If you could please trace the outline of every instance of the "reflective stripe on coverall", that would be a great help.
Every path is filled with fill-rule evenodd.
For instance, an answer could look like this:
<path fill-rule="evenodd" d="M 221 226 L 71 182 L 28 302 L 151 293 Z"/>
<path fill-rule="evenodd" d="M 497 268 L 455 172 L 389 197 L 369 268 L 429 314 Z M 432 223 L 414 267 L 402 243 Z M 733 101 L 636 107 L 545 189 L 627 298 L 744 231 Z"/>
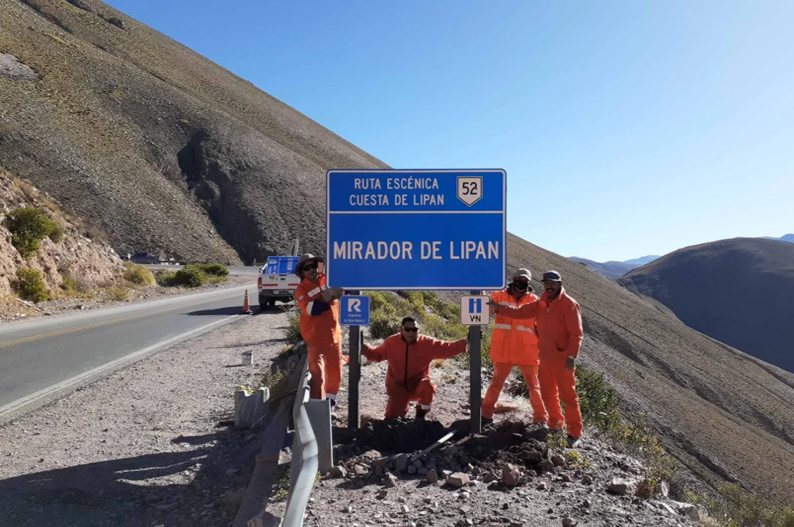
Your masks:
<path fill-rule="evenodd" d="M 526 383 L 535 422 L 546 422 L 546 414 L 541 395 L 538 377 L 538 341 L 535 328 L 535 320 L 511 318 L 497 313 L 491 338 L 490 358 L 493 364 L 493 376 L 482 402 L 482 416 L 489 419 L 493 417 L 494 409 L 506 379 L 514 366 L 519 366 Z M 518 306 L 537 301 L 538 297 L 529 291 L 517 299 L 511 294 L 509 288 L 491 294 L 491 300 L 501 306 Z"/>
<path fill-rule="evenodd" d="M 445 359 L 466 351 L 467 339 L 450 342 L 435 339 L 421 334 L 414 343 L 407 343 L 399 333 L 386 338 L 379 346 L 373 347 L 364 345 L 362 353 L 368 360 L 376 362 L 386 360 L 388 364 L 386 379 L 386 392 L 389 397 L 384 418 L 389 419 L 405 416 L 410 401 L 418 401 L 420 405 L 429 406 L 435 393 L 435 385 L 430 381 L 429 365 L 433 359 Z"/>
<path fill-rule="evenodd" d="M 341 382 L 342 353 L 341 348 L 341 329 L 339 323 L 339 303 L 335 300 L 328 302 L 330 308 L 316 315 L 311 315 L 312 306 L 315 301 L 323 302 L 321 292 L 327 288 L 325 275 L 320 273 L 316 282 L 304 277 L 296 289 L 294 295 L 300 309 L 300 316 L 299 321 L 301 334 L 308 347 L 308 364 L 311 375 L 310 386 L 310 396 L 314 399 L 323 399 L 327 393 L 335 396 L 338 392 Z"/>
<path fill-rule="evenodd" d="M 539 301 L 525 304 L 519 307 L 498 307 L 497 312 L 513 318 L 525 319 L 535 317 L 538 334 L 539 356 L 540 361 L 539 374 L 540 386 L 544 404 L 549 416 L 549 426 L 553 429 L 562 428 L 563 416 L 559 401 L 562 400 L 566 408 L 564 420 L 569 435 L 579 438 L 582 432 L 582 421 L 578 395 L 575 386 L 575 372 L 564 367 L 568 356 L 577 357 L 580 349 L 583 337 L 583 329 L 579 304 L 575 300 L 568 296 L 563 287 L 557 299 L 549 303 L 545 291 Z"/>

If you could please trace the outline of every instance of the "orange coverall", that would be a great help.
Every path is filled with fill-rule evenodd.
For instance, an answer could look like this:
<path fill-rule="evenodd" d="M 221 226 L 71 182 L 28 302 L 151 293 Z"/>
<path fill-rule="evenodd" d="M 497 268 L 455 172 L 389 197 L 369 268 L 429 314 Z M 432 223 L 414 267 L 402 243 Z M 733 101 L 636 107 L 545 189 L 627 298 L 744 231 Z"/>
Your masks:
<path fill-rule="evenodd" d="M 553 429 L 562 429 L 563 416 L 559 401 L 562 399 L 566 409 L 564 420 L 569 435 L 576 438 L 580 437 L 582 432 L 582 421 L 578 395 L 575 388 L 576 384 L 574 370 L 565 368 L 567 357 L 578 357 L 583 337 L 583 330 L 579 304 L 567 294 L 563 287 L 557 299 L 549 303 L 546 292 L 538 301 L 525 304 L 518 307 L 496 307 L 496 313 L 514 318 L 525 319 L 535 317 L 538 333 L 539 357 L 540 361 L 539 378 L 542 397 L 549 416 L 549 426 Z"/>
<path fill-rule="evenodd" d="M 526 382 L 535 422 L 545 422 L 547 418 L 542 398 L 538 376 L 538 342 L 534 318 L 528 320 L 512 318 L 497 313 L 491 339 L 490 357 L 493 364 L 493 376 L 482 402 L 482 416 L 489 419 L 493 417 L 494 409 L 505 381 L 514 366 L 518 366 Z M 536 294 L 528 292 L 516 299 L 509 288 L 491 294 L 491 300 L 501 306 L 518 306 L 539 300 Z"/>
<path fill-rule="evenodd" d="M 341 329 L 339 323 L 339 305 L 337 301 L 326 302 L 322 300 L 322 291 L 327 288 L 325 274 L 319 273 L 317 281 L 311 281 L 308 277 L 304 277 L 296 289 L 294 295 L 300 309 L 299 321 L 301 334 L 308 347 L 308 364 L 311 375 L 310 386 L 310 396 L 314 399 L 323 399 L 327 394 L 335 396 L 339 389 L 341 382 L 342 355 L 341 346 Z"/>
<path fill-rule="evenodd" d="M 467 344 L 467 339 L 449 342 L 422 335 L 418 336 L 416 342 L 408 344 L 399 333 L 386 338 L 378 347 L 363 346 L 362 354 L 369 360 L 376 362 L 386 360 L 388 364 L 386 379 L 386 391 L 389 396 L 384 418 L 389 419 L 405 416 L 411 401 L 417 401 L 426 408 L 430 407 L 435 391 L 435 386 L 430 379 L 429 366 L 432 360 L 449 358 L 465 351 Z"/>

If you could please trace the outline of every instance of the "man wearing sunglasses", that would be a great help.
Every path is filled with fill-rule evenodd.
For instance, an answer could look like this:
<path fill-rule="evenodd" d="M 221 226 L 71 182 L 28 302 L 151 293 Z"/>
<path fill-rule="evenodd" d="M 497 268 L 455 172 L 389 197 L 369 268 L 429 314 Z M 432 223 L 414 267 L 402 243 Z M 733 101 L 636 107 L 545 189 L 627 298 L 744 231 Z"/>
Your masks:
<path fill-rule="evenodd" d="M 410 402 L 416 401 L 416 420 L 424 420 L 429 412 L 436 387 L 430 380 L 429 364 L 436 359 L 445 359 L 459 354 L 467 350 L 467 339 L 462 339 L 453 342 L 440 340 L 419 334 L 419 329 L 414 318 L 406 315 L 402 320 L 399 332 L 385 339 L 379 346 L 371 347 L 365 344 L 361 353 L 370 361 L 377 362 L 386 360 L 388 364 L 386 379 L 386 388 L 388 399 L 385 414 L 386 420 L 406 416 Z"/>
<path fill-rule="evenodd" d="M 341 330 L 339 322 L 339 307 L 337 299 L 341 297 L 343 290 L 327 288 L 325 274 L 323 273 L 324 259 L 306 253 L 296 265 L 294 273 L 302 280 L 295 291 L 294 296 L 300 309 L 299 321 L 301 334 L 308 347 L 308 366 L 311 374 L 310 387 L 310 396 L 314 399 L 328 398 L 332 412 L 336 406 L 336 398 L 341 382 L 342 352 L 341 347 Z"/>
<path fill-rule="evenodd" d="M 493 376 L 482 402 L 482 423 L 487 424 L 492 422 L 494 410 L 505 381 L 514 366 L 518 366 L 528 387 L 529 397 L 533 412 L 533 420 L 537 423 L 546 423 L 547 417 L 541 394 L 538 373 L 539 360 L 538 353 L 538 340 L 535 325 L 535 318 L 521 319 L 510 318 L 504 315 L 496 314 L 491 339 L 490 357 L 493 364 Z M 511 282 L 506 289 L 491 294 L 491 302 L 501 306 L 518 306 L 537 301 L 539 297 L 534 294 L 530 286 L 531 272 L 525 268 L 520 268 L 514 274 Z"/>

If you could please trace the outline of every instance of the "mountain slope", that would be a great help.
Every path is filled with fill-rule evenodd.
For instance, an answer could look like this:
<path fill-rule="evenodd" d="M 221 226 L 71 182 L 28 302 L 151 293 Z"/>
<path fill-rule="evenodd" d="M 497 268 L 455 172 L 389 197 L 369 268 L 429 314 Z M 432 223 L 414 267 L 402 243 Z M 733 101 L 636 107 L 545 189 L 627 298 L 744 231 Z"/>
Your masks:
<path fill-rule="evenodd" d="M 575 256 L 571 256 L 570 259 L 589 268 L 597 273 L 612 279 L 616 279 L 623 275 L 627 272 L 636 267 L 636 266 L 617 261 L 599 262 Z"/>
<path fill-rule="evenodd" d="M 654 255 L 650 255 L 623 261 L 617 261 L 597 262 L 589 259 L 573 256 L 568 258 L 586 266 L 596 272 L 609 278 L 616 279 L 622 276 L 629 271 L 654 260 L 659 257 Z"/>
<path fill-rule="evenodd" d="M 15 76 L 13 68 L 0 66 L 0 164 L 58 198 L 71 213 L 90 220 L 108 235 L 119 252 L 161 252 L 189 259 L 230 261 L 262 259 L 264 255 L 285 251 L 297 235 L 305 249 L 318 252 L 324 242 L 320 227 L 324 221 L 322 191 L 325 171 L 332 167 L 383 167 L 381 162 L 250 84 L 183 46 L 99 2 L 91 0 L 0 0 L 0 64 L 20 63 Z"/>
<path fill-rule="evenodd" d="M 619 283 L 638 293 L 652 297 L 671 308 L 684 323 L 712 337 L 790 371 L 794 371 L 794 356 L 791 352 L 794 339 L 794 244 L 758 238 L 737 238 L 688 247 L 672 253 L 621 278 Z"/>
<path fill-rule="evenodd" d="M 384 167 L 381 162 L 244 81 L 162 35 L 94 0 L 0 0 L 0 69 L 0 163 L 55 196 L 71 213 L 89 220 L 109 236 L 118 250 L 160 252 L 192 259 L 249 260 L 285 250 L 296 234 L 307 251 L 324 253 L 324 171 L 336 167 Z M 792 445 L 794 376 L 723 345 L 685 326 L 668 312 L 575 263 L 513 236 L 509 237 L 509 268 L 529 267 L 536 276 L 552 267 L 562 272 L 568 291 L 582 303 L 587 335 L 582 360 L 605 374 L 621 393 L 631 414 L 644 414 L 663 440 L 693 471 L 712 483 L 731 479 L 780 502 L 793 502 L 794 449 Z"/>
<path fill-rule="evenodd" d="M 617 388 L 633 415 L 645 417 L 670 451 L 702 478 L 714 484 L 733 480 L 747 488 L 783 503 L 794 502 L 794 410 L 790 403 L 794 398 L 794 375 L 714 340 L 688 327 L 666 310 L 644 300 L 611 280 L 596 274 L 578 264 L 511 235 L 508 248 L 511 267 L 529 265 L 534 275 L 551 268 L 561 271 L 566 289 L 581 304 L 586 334 L 582 356 L 585 364 L 603 373 Z"/>

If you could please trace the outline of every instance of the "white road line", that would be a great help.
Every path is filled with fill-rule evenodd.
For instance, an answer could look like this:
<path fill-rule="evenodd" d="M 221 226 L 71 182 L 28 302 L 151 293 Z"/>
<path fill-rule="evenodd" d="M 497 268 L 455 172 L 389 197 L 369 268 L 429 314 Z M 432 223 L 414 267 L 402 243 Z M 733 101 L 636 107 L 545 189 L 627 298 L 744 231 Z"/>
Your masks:
<path fill-rule="evenodd" d="M 235 314 L 199 327 L 147 347 L 53 385 L 0 407 L 0 423 L 20 414 L 25 410 L 32 410 L 47 403 L 59 395 L 63 395 L 76 388 L 111 372 L 121 368 L 143 358 L 151 353 L 211 330 L 240 316 Z"/>

